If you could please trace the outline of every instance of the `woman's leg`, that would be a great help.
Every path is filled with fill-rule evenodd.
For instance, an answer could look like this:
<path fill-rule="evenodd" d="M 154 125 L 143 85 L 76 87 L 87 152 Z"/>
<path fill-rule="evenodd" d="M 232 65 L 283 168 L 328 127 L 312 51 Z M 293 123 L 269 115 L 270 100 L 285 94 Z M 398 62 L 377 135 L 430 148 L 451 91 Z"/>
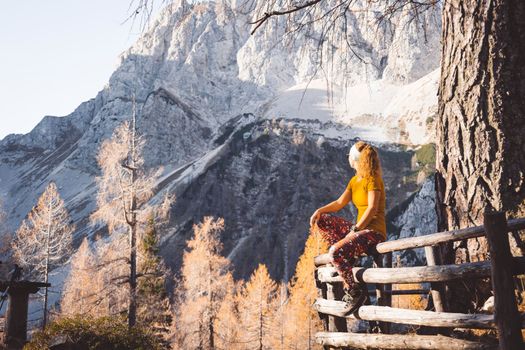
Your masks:
<path fill-rule="evenodd" d="M 329 214 L 323 213 L 317 222 L 317 226 L 323 238 L 331 245 L 332 245 L 344 238 L 349 231 L 353 223 L 350 221 L 340 217 Z"/>
<path fill-rule="evenodd" d="M 340 248 L 334 251 L 333 256 L 333 263 L 339 273 L 343 279 L 345 287 L 351 289 L 355 286 L 355 281 L 353 276 L 352 269 L 358 257 L 363 254 L 368 252 L 370 248 L 371 248 L 383 240 L 382 235 L 372 230 L 362 230 L 349 237 L 346 241 Z"/>

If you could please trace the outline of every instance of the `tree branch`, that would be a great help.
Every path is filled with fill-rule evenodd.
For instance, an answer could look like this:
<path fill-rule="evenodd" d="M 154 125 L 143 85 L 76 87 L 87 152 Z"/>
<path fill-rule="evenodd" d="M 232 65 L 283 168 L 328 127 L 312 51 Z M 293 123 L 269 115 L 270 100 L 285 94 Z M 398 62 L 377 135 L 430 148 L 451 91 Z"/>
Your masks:
<path fill-rule="evenodd" d="M 250 34 L 253 35 L 257 29 L 271 17 L 276 16 L 280 16 L 288 14 L 299 11 L 308 7 L 313 6 L 322 1 L 323 0 L 312 0 L 304 4 L 287 10 L 281 11 L 276 11 L 266 12 L 262 17 L 258 19 L 253 22 L 250 22 L 250 24 L 256 24 L 256 27 L 252 30 Z"/>

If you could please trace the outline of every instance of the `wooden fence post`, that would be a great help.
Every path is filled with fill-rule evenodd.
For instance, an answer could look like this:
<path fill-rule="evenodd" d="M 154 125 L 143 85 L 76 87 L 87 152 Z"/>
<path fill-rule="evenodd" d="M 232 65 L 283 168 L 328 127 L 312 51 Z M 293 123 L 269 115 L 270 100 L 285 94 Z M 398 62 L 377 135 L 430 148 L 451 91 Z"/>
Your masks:
<path fill-rule="evenodd" d="M 347 332 L 347 325 L 346 318 L 333 316 L 329 315 L 328 318 L 328 331 L 333 332 Z M 327 289 L 327 300 L 341 300 L 344 294 L 343 287 L 341 283 L 326 283 Z"/>
<path fill-rule="evenodd" d="M 521 330 L 521 323 L 516 303 L 512 269 L 512 258 L 508 238 L 508 228 L 504 212 L 495 212 L 486 210 L 484 214 L 484 222 L 485 232 L 489 246 L 491 261 L 491 270 L 492 284 L 495 302 L 495 314 L 494 316 L 498 331 L 500 350 L 515 350 L 524 348 Z"/>
<path fill-rule="evenodd" d="M 391 295 L 386 295 L 388 294 L 384 292 L 387 290 L 387 284 L 382 284 L 376 283 L 376 301 L 377 305 L 382 306 L 391 306 Z M 373 256 L 375 267 L 379 268 L 383 268 L 384 266 L 383 256 L 378 254 Z M 382 333 L 388 334 L 390 330 L 390 324 L 386 322 L 379 322 L 378 325 L 381 332 Z M 391 284 L 389 284 L 389 285 L 391 289 Z"/>
<path fill-rule="evenodd" d="M 432 299 L 436 312 L 444 312 L 445 310 L 443 305 L 442 298 L 443 284 L 438 282 L 431 282 L 431 291 Z M 435 256 L 435 251 L 433 246 L 425 246 L 425 253 L 427 262 L 427 266 L 434 266 L 438 265 Z"/>
<path fill-rule="evenodd" d="M 319 269 L 315 268 L 314 273 L 314 278 L 316 285 L 318 298 L 327 299 L 327 295 L 326 284 L 319 281 L 318 274 L 318 270 Z M 318 313 L 321 320 L 322 320 L 324 327 L 325 331 L 328 331 L 328 317 L 327 315 L 322 313 Z"/>
<path fill-rule="evenodd" d="M 385 288 L 384 290 L 386 295 L 384 296 L 385 300 L 385 306 L 387 306 L 391 307 L 392 305 L 392 283 L 384 284 Z M 387 252 L 389 253 L 384 254 L 384 267 L 391 268 L 392 268 L 392 252 Z"/>
<path fill-rule="evenodd" d="M 318 275 L 318 271 L 317 267 L 315 267 L 314 274 L 314 279 L 316 284 L 318 297 L 323 299 L 327 299 L 327 292 L 326 283 L 323 283 L 319 281 Z M 322 321 L 324 328 L 325 331 L 329 331 L 329 322 L 328 315 L 320 312 L 317 313 Z M 323 350 L 329 350 L 329 346 L 323 346 Z"/>

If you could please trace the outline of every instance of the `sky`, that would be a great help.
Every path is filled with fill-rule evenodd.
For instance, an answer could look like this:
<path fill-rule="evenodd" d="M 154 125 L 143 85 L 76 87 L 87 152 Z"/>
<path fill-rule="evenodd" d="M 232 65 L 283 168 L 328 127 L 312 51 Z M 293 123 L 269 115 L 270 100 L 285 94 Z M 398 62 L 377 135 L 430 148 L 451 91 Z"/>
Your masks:
<path fill-rule="evenodd" d="M 123 23 L 129 16 L 129 5 L 139 0 L 19 0 L 13 1 L 3 0 L 0 15 L 0 139 L 11 133 L 28 133 L 45 115 L 64 116 L 72 112 L 79 104 L 96 96 L 97 92 L 104 88 L 117 64 L 119 54 L 126 50 L 137 39 L 141 29 L 139 25 L 133 25 L 130 21 Z"/>

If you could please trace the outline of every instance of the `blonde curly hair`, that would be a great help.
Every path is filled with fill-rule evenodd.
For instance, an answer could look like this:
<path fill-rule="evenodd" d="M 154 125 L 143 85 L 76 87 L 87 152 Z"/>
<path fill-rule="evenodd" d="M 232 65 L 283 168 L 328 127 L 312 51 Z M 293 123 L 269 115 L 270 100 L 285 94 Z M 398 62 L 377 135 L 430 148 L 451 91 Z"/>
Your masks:
<path fill-rule="evenodd" d="M 357 175 L 362 178 L 369 177 L 382 176 L 382 171 L 380 163 L 378 154 L 375 148 L 369 144 L 363 141 L 358 141 L 355 145 L 356 149 L 360 152 L 360 154 L 357 166 Z"/>

